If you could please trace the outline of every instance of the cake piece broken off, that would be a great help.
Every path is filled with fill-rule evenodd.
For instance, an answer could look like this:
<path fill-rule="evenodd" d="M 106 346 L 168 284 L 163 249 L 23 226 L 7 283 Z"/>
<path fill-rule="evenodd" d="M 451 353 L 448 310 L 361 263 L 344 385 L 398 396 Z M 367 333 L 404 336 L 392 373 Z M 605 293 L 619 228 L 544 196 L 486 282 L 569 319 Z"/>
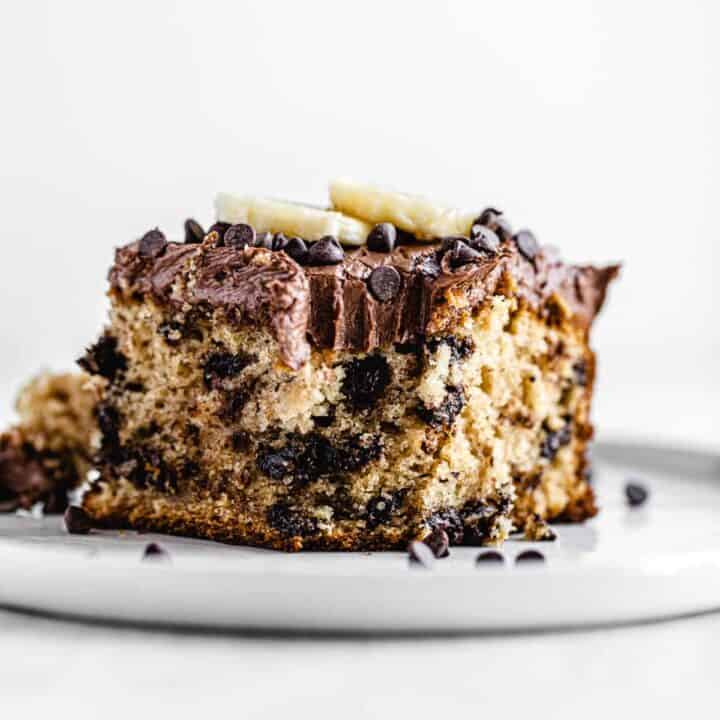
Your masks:
<path fill-rule="evenodd" d="M 218 221 L 204 237 L 196 228 L 183 243 L 169 243 L 158 229 L 118 250 L 110 275 L 111 322 L 83 360 L 83 367 L 108 381 L 97 415 L 102 435 L 98 478 L 84 497 L 83 506 L 99 525 L 153 530 L 288 550 L 400 548 L 442 527 L 452 544 L 500 544 L 512 530 L 550 520 L 582 521 L 597 512 L 588 480 L 586 450 L 593 431 L 588 417 L 596 363 L 587 336 L 618 266 L 599 268 L 566 265 L 525 230 L 514 234 L 504 216 L 494 209 L 463 215 L 412 197 L 339 182 L 332 187 L 330 211 L 224 194 L 218 198 Z"/>
<path fill-rule="evenodd" d="M 62 512 L 67 505 L 67 492 L 83 483 L 91 467 L 93 444 L 97 434 L 94 410 L 97 400 L 96 383 L 88 375 L 77 373 L 50 374 L 45 373 L 32 380 L 21 391 L 15 404 L 20 419 L 17 424 L 0 434 L 0 511 L 5 512 L 20 509 L 28 509 L 41 502 L 46 513 Z"/>

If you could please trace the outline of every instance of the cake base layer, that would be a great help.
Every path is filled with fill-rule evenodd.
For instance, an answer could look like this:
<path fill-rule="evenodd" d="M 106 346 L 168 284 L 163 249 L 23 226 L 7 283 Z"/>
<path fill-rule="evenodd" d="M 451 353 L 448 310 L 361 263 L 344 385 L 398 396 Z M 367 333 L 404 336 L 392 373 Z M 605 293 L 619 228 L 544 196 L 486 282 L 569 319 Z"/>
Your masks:
<path fill-rule="evenodd" d="M 67 493 L 84 482 L 90 469 L 93 452 L 92 444 L 97 434 L 94 412 L 97 395 L 93 387 L 96 383 L 86 374 L 46 374 L 35 378 L 22 388 L 16 404 L 20 422 L 0 434 L 0 511 L 30 508 L 37 503 L 42 503 L 45 513 L 62 512 L 68 504 Z"/>
<path fill-rule="evenodd" d="M 366 550 L 400 548 L 442 526 L 453 544 L 499 544 L 515 529 L 540 528 L 543 520 L 582 520 L 596 513 L 592 490 L 587 481 L 586 446 L 592 434 L 589 411 L 595 364 L 585 329 L 574 324 L 562 301 L 546 303 L 542 312 L 510 294 L 495 294 L 453 322 L 452 331 L 422 336 L 409 343 L 394 343 L 365 352 L 312 348 L 309 359 L 296 370 L 279 361 L 279 346 L 270 332 L 230 321 L 225 309 L 165 304 L 155 298 L 112 290 L 111 326 L 84 361 L 109 381 L 97 415 L 103 436 L 98 478 L 84 499 L 84 507 L 99 525 L 159 531 L 286 550 L 315 549 Z M 172 293 L 182 297 L 184 278 L 178 278 Z"/>

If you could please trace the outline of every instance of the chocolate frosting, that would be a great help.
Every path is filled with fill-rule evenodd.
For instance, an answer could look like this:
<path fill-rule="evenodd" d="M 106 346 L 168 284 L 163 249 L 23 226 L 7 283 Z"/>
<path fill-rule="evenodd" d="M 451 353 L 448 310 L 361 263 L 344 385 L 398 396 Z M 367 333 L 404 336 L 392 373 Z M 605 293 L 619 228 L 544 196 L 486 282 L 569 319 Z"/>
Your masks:
<path fill-rule="evenodd" d="M 498 255 L 483 255 L 477 260 L 453 269 L 449 255 L 442 253 L 440 243 L 401 245 L 389 254 L 370 251 L 366 246 L 346 253 L 344 261 L 334 266 L 302 267 L 284 253 L 251 247 L 236 249 L 216 246 L 211 235 L 201 244 L 170 244 L 159 258 L 142 258 L 136 242 L 117 250 L 110 276 L 112 290 L 125 294 L 153 295 L 158 301 L 178 307 L 191 306 L 221 307 L 238 320 L 270 329 L 279 346 L 281 359 L 294 370 L 302 366 L 309 356 L 311 346 L 339 350 L 369 351 L 375 348 L 414 341 L 426 335 L 450 330 L 459 317 L 479 306 L 487 298 L 498 293 L 514 295 L 535 309 L 540 309 L 554 297 L 561 298 L 575 325 L 587 332 L 604 301 L 608 284 L 620 271 L 617 265 L 600 268 L 564 264 L 549 247 L 540 251 L 531 262 L 519 253 L 514 242 L 504 241 Z M 374 268 L 390 264 L 401 274 L 401 288 L 394 299 L 379 302 L 368 289 L 367 281 Z"/>

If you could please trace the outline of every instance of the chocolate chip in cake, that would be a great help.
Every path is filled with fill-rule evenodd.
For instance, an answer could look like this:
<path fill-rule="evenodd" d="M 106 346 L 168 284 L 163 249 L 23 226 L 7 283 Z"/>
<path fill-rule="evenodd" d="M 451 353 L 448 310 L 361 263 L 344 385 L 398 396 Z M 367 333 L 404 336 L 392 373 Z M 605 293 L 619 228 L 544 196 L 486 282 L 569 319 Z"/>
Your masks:
<path fill-rule="evenodd" d="M 183 337 L 184 333 L 184 327 L 181 323 L 174 321 L 168 321 L 160 324 L 157 331 L 169 346 L 173 346 L 177 345 Z"/>
<path fill-rule="evenodd" d="M 588 382 L 588 371 L 587 362 L 583 359 L 575 363 L 572 368 L 576 384 L 581 387 L 587 386 Z"/>
<path fill-rule="evenodd" d="M 230 223 L 219 222 L 215 222 L 208 230 L 208 235 L 215 233 L 217 237 L 216 242 L 217 246 L 221 246 L 225 243 L 223 239 L 225 233 L 230 226 Z"/>
<path fill-rule="evenodd" d="M 513 238 L 517 246 L 519 251 L 528 261 L 533 262 L 539 251 L 539 245 L 533 233 L 528 230 L 521 230 Z"/>
<path fill-rule="evenodd" d="M 326 236 L 314 243 L 308 251 L 307 258 L 307 264 L 311 266 L 326 266 L 340 264 L 344 258 L 344 253 L 343 249 L 335 237 L 331 236 Z"/>
<path fill-rule="evenodd" d="M 447 335 L 443 336 L 434 336 L 426 340 L 426 347 L 431 354 L 435 354 L 442 344 L 449 347 L 451 355 L 451 361 L 457 362 L 465 359 L 471 355 L 475 348 L 475 344 L 472 338 L 453 335 Z"/>
<path fill-rule="evenodd" d="M 229 226 L 223 235 L 223 243 L 224 245 L 238 250 L 248 246 L 254 246 L 256 239 L 256 234 L 255 230 L 251 225 L 242 223 Z"/>
<path fill-rule="evenodd" d="M 274 239 L 272 233 L 266 232 L 262 232 L 258 233 L 254 244 L 256 248 L 257 247 L 272 250 L 273 248 Z"/>
<path fill-rule="evenodd" d="M 139 242 L 138 249 L 139 256 L 145 258 L 154 258 L 158 257 L 164 252 L 167 245 L 167 240 L 164 234 L 157 228 L 149 231 L 143 235 Z"/>
<path fill-rule="evenodd" d="M 245 452 L 249 450 L 250 446 L 250 436 L 247 432 L 241 431 L 235 431 L 231 437 L 231 447 L 236 452 Z"/>
<path fill-rule="evenodd" d="M 432 567 L 434 563 L 435 557 L 431 549 L 424 543 L 420 541 L 412 541 L 408 546 L 408 556 L 411 565 L 419 565 L 428 569 Z"/>
<path fill-rule="evenodd" d="M 570 423 L 568 423 L 556 431 L 545 429 L 546 434 L 544 439 L 541 444 L 540 451 L 540 456 L 549 460 L 553 460 L 557 454 L 560 448 L 570 443 L 572 436 L 572 431 Z"/>
<path fill-rule="evenodd" d="M 204 240 L 205 233 L 201 225 L 197 221 L 192 218 L 188 218 L 184 224 L 184 240 L 185 244 L 195 244 L 200 243 Z"/>
<path fill-rule="evenodd" d="M 501 565 L 505 563 L 505 558 L 499 551 L 493 550 L 487 550 L 489 551 L 484 551 L 478 554 L 475 560 L 475 565 Z"/>
<path fill-rule="evenodd" d="M 473 233 L 469 243 L 471 248 L 489 255 L 497 255 L 500 245 L 500 240 L 497 234 L 491 229 L 481 225 L 473 226 Z"/>
<path fill-rule="evenodd" d="M 206 387 L 210 389 L 217 387 L 222 381 L 236 376 L 242 372 L 248 366 L 257 361 L 257 357 L 248 353 L 240 352 L 234 354 L 226 352 L 213 352 L 206 359 L 203 366 L 203 376 Z"/>
<path fill-rule="evenodd" d="M 494 518 L 498 515 L 499 509 L 495 503 L 489 501 L 467 502 L 460 511 L 464 526 L 463 544 L 471 546 L 480 546 L 486 543 L 490 537 L 490 533 L 493 523 Z"/>
<path fill-rule="evenodd" d="M 373 354 L 361 359 L 354 359 L 344 365 L 345 375 L 343 379 L 341 388 L 342 392 L 350 404 L 357 409 L 370 409 L 382 395 L 389 384 L 391 379 L 391 372 L 386 358 L 379 354 Z"/>
<path fill-rule="evenodd" d="M 515 558 L 515 564 L 528 563 L 541 563 L 545 561 L 545 557 L 542 553 L 537 550 L 531 549 L 520 552 Z"/>
<path fill-rule="evenodd" d="M 85 510 L 77 506 L 69 506 L 66 510 L 64 516 L 64 522 L 67 532 L 71 534 L 88 534 L 93 527 L 92 520 Z"/>
<path fill-rule="evenodd" d="M 375 225 L 367 237 L 367 246 L 369 250 L 376 252 L 389 253 L 393 251 L 397 242 L 397 232 L 394 225 L 386 222 Z"/>
<path fill-rule="evenodd" d="M 117 349 L 118 343 L 115 337 L 106 334 L 101 336 L 95 344 L 87 349 L 86 354 L 81 358 L 77 360 L 77 364 L 89 374 L 98 375 L 107 379 L 113 381 L 117 375 L 127 370 L 127 358 Z"/>
<path fill-rule="evenodd" d="M 419 417 L 430 426 L 438 429 L 443 428 L 449 428 L 454 422 L 457 416 L 462 410 L 465 404 L 465 398 L 462 389 L 454 386 L 448 386 L 446 389 L 446 395 L 441 405 L 435 408 L 429 408 L 421 403 L 418 407 L 417 412 Z"/>
<path fill-rule="evenodd" d="M 279 232 L 274 235 L 272 243 L 272 250 L 279 251 L 285 249 L 289 241 L 289 240 L 283 233 Z"/>
<path fill-rule="evenodd" d="M 404 496 L 404 491 L 399 491 L 394 493 L 375 496 L 368 501 L 366 508 L 366 522 L 368 529 L 373 529 L 379 525 L 389 523 L 393 515 L 402 503 Z"/>
<path fill-rule="evenodd" d="M 331 426 L 335 422 L 337 409 L 335 405 L 329 405 L 326 415 L 315 415 L 311 417 L 316 427 L 327 428 Z"/>
<path fill-rule="evenodd" d="M 374 269 L 371 273 L 367 281 L 368 286 L 374 298 L 380 302 L 388 302 L 397 296 L 402 286 L 402 280 L 398 271 L 393 266 L 381 266 Z"/>
<path fill-rule="evenodd" d="M 285 537 L 289 537 L 298 536 L 303 537 L 317 533 L 317 521 L 313 518 L 305 517 L 298 512 L 292 509 L 285 503 L 279 502 L 270 507 L 267 513 L 267 520 L 270 526 Z"/>
<path fill-rule="evenodd" d="M 283 249 L 286 254 L 299 264 L 305 264 L 308 256 L 308 250 L 304 241 L 298 237 L 291 237 Z"/>
<path fill-rule="evenodd" d="M 628 481 L 625 486 L 625 494 L 628 505 L 632 507 L 637 507 L 643 505 L 647 500 L 649 496 L 649 493 L 646 487 L 642 484 L 636 481 Z"/>
<path fill-rule="evenodd" d="M 433 530 L 423 541 L 431 550 L 435 558 L 444 558 L 449 556 L 449 536 L 443 529 L 438 527 Z"/>
<path fill-rule="evenodd" d="M 107 403 L 100 403 L 96 409 L 96 416 L 99 428 L 104 438 L 116 439 L 119 433 L 120 421 L 120 416 L 118 410 L 113 406 Z"/>
<path fill-rule="evenodd" d="M 236 420 L 250 399 L 256 383 L 253 381 L 244 387 L 236 388 L 226 392 L 223 405 L 219 414 L 225 421 L 232 422 Z"/>
<path fill-rule="evenodd" d="M 462 544 L 464 532 L 464 526 L 463 521 L 457 509 L 453 508 L 448 508 L 434 512 L 426 521 L 429 527 L 435 529 L 442 529 L 447 535 L 452 546 Z"/>
<path fill-rule="evenodd" d="M 284 447 L 279 449 L 269 448 L 262 448 L 259 453 L 256 459 L 256 465 L 259 471 L 274 480 L 282 480 L 294 471 L 296 455 L 291 448 Z"/>
<path fill-rule="evenodd" d="M 161 546 L 158 543 L 152 542 L 146 545 L 143 552 L 142 559 L 144 561 L 169 561 L 170 559 L 169 553 Z"/>

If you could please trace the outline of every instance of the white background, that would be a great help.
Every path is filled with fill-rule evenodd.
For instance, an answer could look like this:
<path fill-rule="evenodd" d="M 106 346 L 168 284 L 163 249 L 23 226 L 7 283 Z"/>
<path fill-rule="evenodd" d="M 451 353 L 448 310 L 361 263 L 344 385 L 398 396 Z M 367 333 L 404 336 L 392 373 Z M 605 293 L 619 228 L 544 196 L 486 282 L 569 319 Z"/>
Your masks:
<path fill-rule="evenodd" d="M 188 214 L 210 223 L 212 198 L 218 190 L 238 190 L 318 202 L 326 200 L 326 179 L 341 174 L 428 195 L 467 208 L 498 204 L 518 226 L 528 226 L 574 261 L 623 261 L 624 269 L 593 337 L 601 358 L 596 416 L 601 432 L 719 446 L 720 291 L 715 281 L 720 267 L 717 207 L 720 196 L 720 9 L 712 0 L 672 2 L 322 2 L 258 2 L 6 2 L 0 8 L 2 95 L 0 118 L 0 189 L 2 256 L 0 263 L 0 417 L 7 418 L 15 385 L 41 367 L 65 368 L 97 334 L 104 316 L 105 275 L 114 249 L 156 225 L 176 236 Z"/>

